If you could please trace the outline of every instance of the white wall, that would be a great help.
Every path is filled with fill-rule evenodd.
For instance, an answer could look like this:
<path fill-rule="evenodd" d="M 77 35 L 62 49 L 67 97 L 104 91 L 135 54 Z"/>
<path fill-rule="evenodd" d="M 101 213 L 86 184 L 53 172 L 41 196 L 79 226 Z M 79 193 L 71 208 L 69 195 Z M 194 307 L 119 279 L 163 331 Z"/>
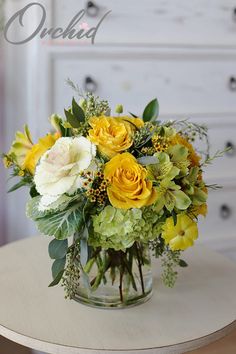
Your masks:
<path fill-rule="evenodd" d="M 4 72 L 4 54 L 3 50 L 0 50 L 0 151 L 4 151 L 4 142 L 5 138 L 4 133 L 4 76 L 3 78 Z M 1 165 L 0 172 L 0 245 L 1 245 L 6 241 L 5 226 L 5 172 Z M 0 37 L 0 47 L 1 49 L 3 45 L 2 40 Z"/>

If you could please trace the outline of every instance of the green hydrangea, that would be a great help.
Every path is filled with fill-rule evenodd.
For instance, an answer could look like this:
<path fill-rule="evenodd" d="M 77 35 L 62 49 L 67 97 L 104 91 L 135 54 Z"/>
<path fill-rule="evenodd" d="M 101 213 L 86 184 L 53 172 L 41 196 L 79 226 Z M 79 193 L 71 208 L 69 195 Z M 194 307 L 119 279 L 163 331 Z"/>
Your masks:
<path fill-rule="evenodd" d="M 106 206 L 101 213 L 93 217 L 93 232 L 89 238 L 89 244 L 94 247 L 101 247 L 105 249 L 112 248 L 116 250 L 124 250 L 132 246 L 135 241 L 139 241 L 146 242 L 157 237 L 158 221 L 161 216 L 149 208 L 123 210 L 125 209 L 117 209 L 111 206 Z"/>

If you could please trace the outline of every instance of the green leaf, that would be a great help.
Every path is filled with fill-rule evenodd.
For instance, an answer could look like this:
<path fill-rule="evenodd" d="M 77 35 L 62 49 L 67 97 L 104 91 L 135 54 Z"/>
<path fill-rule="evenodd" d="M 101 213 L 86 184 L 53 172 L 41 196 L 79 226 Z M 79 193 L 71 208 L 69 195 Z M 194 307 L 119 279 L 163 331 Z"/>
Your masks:
<path fill-rule="evenodd" d="M 64 271 L 65 266 L 66 262 L 66 257 L 62 258 L 64 259 L 58 259 L 53 262 L 52 267 L 52 274 L 54 281 L 57 277 L 59 273 L 60 274 L 63 270 Z"/>
<path fill-rule="evenodd" d="M 208 197 L 207 193 L 200 189 L 196 189 L 192 199 L 193 204 L 196 205 L 200 205 L 206 202 Z"/>
<path fill-rule="evenodd" d="M 61 280 L 64 273 L 64 269 L 59 273 L 58 274 L 54 280 L 49 284 L 49 287 L 52 287 L 57 285 Z"/>
<path fill-rule="evenodd" d="M 59 240 L 63 240 L 75 234 L 79 230 L 81 229 L 84 223 L 82 215 L 78 205 L 74 205 L 67 209 L 62 211 L 47 215 L 44 217 L 36 220 L 36 224 L 39 231 L 45 235 L 49 236 L 53 236 Z"/>
<path fill-rule="evenodd" d="M 139 164 L 147 166 L 148 165 L 154 165 L 159 163 L 159 161 L 157 157 L 155 156 L 144 156 L 137 159 L 137 160 Z"/>
<path fill-rule="evenodd" d="M 41 199 L 43 197 L 39 196 L 37 196 L 35 197 L 30 199 L 26 205 L 26 216 L 34 221 L 38 220 L 37 219 L 45 217 L 46 215 L 50 213 L 50 211 L 39 211 L 38 207 Z"/>
<path fill-rule="evenodd" d="M 83 110 L 77 103 L 73 97 L 72 104 L 72 112 L 74 117 L 81 122 L 84 122 L 85 120 L 85 115 Z"/>
<path fill-rule="evenodd" d="M 189 207 L 191 203 L 191 199 L 182 191 L 178 190 L 174 191 L 173 192 L 173 193 L 176 199 L 176 203 L 175 204 L 177 208 L 181 210 L 185 210 Z"/>
<path fill-rule="evenodd" d="M 59 240 L 55 239 L 51 241 L 48 248 L 49 255 L 51 259 L 62 259 L 66 256 L 68 248 L 68 240 Z"/>
<path fill-rule="evenodd" d="M 129 113 L 130 115 L 135 118 L 138 118 L 138 116 L 130 112 Z"/>
<path fill-rule="evenodd" d="M 172 213 L 171 213 L 173 218 L 174 226 L 176 226 L 177 222 L 177 215 L 173 210 Z"/>
<path fill-rule="evenodd" d="M 9 189 L 7 193 L 10 193 L 19 189 L 24 186 L 28 185 L 28 182 L 27 182 L 23 180 L 20 181 L 20 182 L 16 184 L 12 187 Z"/>
<path fill-rule="evenodd" d="M 158 116 L 159 112 L 159 104 L 157 99 L 155 99 L 148 103 L 148 104 L 144 110 L 143 115 L 143 120 L 146 122 L 155 120 Z"/>
<path fill-rule="evenodd" d="M 30 196 L 33 198 L 40 195 L 39 194 L 37 191 L 35 186 L 32 186 L 30 190 Z"/>
<path fill-rule="evenodd" d="M 180 259 L 179 262 L 179 266 L 182 267 L 187 267 L 188 265 L 184 260 Z"/>
<path fill-rule="evenodd" d="M 79 128 L 80 126 L 80 121 L 70 112 L 66 110 L 64 110 L 67 120 L 73 128 Z"/>
<path fill-rule="evenodd" d="M 171 214 L 175 206 L 175 199 L 173 195 L 171 194 L 173 193 L 167 192 L 164 197 L 165 201 L 165 205 L 167 209 Z"/>

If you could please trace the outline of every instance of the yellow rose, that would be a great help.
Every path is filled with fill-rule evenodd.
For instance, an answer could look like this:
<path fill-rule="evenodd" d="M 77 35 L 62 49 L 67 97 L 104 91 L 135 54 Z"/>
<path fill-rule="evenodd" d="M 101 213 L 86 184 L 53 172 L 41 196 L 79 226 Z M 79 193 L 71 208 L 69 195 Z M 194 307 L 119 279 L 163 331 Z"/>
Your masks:
<path fill-rule="evenodd" d="M 55 143 L 56 141 L 60 136 L 60 134 L 56 133 L 53 135 L 49 134 L 44 137 L 39 139 L 38 143 L 34 145 L 33 146 L 28 152 L 25 157 L 24 161 L 22 165 L 22 170 L 26 170 L 28 171 L 33 175 L 35 171 L 36 166 L 39 160 L 45 152 L 51 148 Z"/>
<path fill-rule="evenodd" d="M 133 136 L 136 129 L 141 127 L 145 124 L 140 118 L 124 117 L 111 117 L 101 116 L 99 117 L 94 117 L 89 120 L 90 126 L 93 128 L 89 130 L 89 138 L 91 142 L 98 146 L 98 149 L 101 154 L 109 158 L 113 157 L 117 154 L 122 152 L 128 149 L 132 146 L 133 142 Z"/>
<path fill-rule="evenodd" d="M 105 179 L 107 179 L 109 184 L 107 190 L 109 200 L 113 207 L 124 209 L 139 208 L 150 205 L 156 201 L 156 192 L 150 180 L 147 180 L 147 173 L 146 169 L 139 165 L 134 157 L 130 153 L 126 152 L 126 153 L 116 155 L 109 162 L 105 164 L 104 175 Z"/>

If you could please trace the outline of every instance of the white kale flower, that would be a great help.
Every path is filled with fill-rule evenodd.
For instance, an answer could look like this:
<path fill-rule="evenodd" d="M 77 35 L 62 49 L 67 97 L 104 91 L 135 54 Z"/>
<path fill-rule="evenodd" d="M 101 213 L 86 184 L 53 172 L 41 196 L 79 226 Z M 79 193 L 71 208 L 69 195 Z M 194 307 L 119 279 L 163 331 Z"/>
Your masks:
<path fill-rule="evenodd" d="M 94 163 L 93 161 L 96 154 L 96 146 L 84 137 L 78 137 L 74 138 L 70 137 L 63 137 L 58 139 L 53 147 L 43 155 L 38 166 L 37 167 L 34 179 L 37 191 L 41 195 L 47 197 L 58 197 L 64 194 L 72 195 L 74 193 L 83 186 L 83 179 L 81 176 L 81 172 L 86 171 L 91 165 L 94 169 Z M 58 198 L 48 198 L 55 202 Z"/>

